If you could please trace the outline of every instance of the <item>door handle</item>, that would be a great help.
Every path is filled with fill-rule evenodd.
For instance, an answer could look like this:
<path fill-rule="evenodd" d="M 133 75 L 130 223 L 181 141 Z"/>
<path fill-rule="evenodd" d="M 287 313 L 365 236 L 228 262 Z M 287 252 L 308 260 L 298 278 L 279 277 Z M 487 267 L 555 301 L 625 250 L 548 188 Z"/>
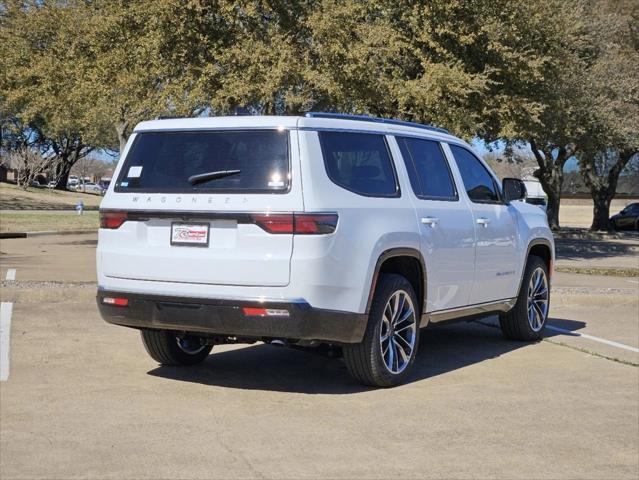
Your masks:
<path fill-rule="evenodd" d="M 479 225 L 481 225 L 485 228 L 489 226 L 488 225 L 490 222 L 490 220 L 484 217 L 481 217 L 476 219 L 476 223 Z"/>
<path fill-rule="evenodd" d="M 421 221 L 422 224 L 430 226 L 432 228 L 434 228 L 437 224 L 439 220 L 438 218 L 432 217 L 423 217 L 422 216 Z"/>

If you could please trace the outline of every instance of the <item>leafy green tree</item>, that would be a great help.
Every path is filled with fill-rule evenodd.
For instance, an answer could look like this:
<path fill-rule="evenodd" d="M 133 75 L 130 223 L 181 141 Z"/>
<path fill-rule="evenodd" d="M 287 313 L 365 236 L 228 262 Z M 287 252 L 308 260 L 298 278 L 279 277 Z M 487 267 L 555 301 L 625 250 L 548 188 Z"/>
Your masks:
<path fill-rule="evenodd" d="M 568 2 L 541 0 L 527 3 L 512 2 L 511 7 L 520 9 L 520 15 L 510 16 L 514 10 L 507 8 L 491 17 L 495 24 L 496 38 L 503 39 L 495 44 L 505 60 L 504 69 L 494 62 L 487 98 L 496 102 L 487 109 L 487 119 L 497 130 L 487 129 L 490 138 L 495 135 L 514 142 L 527 142 L 539 166 L 535 173 L 548 196 L 548 221 L 553 229 L 559 228 L 559 207 L 566 162 L 573 156 L 580 157 L 584 181 L 589 186 L 595 202 L 594 229 L 606 225 L 610 201 L 614 195 L 618 176 L 636 147 L 637 135 L 636 25 L 636 4 L 631 1 L 575 0 Z M 618 152 L 619 164 L 611 165 L 610 150 Z M 594 168 L 598 157 L 600 166 L 608 163 L 607 168 Z"/>
<path fill-rule="evenodd" d="M 217 18 L 217 6 L 208 2 L 184 2 L 180 0 L 160 0 L 152 2 L 122 2 L 115 0 L 96 0 L 87 7 L 86 29 L 89 40 L 87 74 L 83 87 L 84 94 L 92 100 L 88 115 L 92 122 L 109 125 L 112 134 L 108 146 L 122 151 L 134 125 L 140 121 L 164 115 L 191 116 L 200 112 L 206 103 L 205 87 L 211 87 L 211 73 L 206 71 L 214 61 L 215 39 L 224 35 L 223 25 L 214 23 Z"/>
<path fill-rule="evenodd" d="M 316 105 L 323 108 L 405 118 L 444 126 L 457 134 L 467 137 L 478 136 L 486 141 L 501 140 L 529 145 L 539 167 L 536 173 L 549 197 L 548 215 L 550 226 L 557 229 L 564 163 L 578 151 L 586 135 L 585 121 L 587 114 L 581 105 L 586 89 L 582 76 L 592 53 L 593 41 L 582 20 L 588 11 L 584 2 L 556 0 L 476 0 L 472 2 L 432 0 L 428 2 L 402 1 L 346 2 L 324 0 L 309 18 L 310 35 L 306 76 Z"/>
<path fill-rule="evenodd" d="M 0 53 L 1 69 L 4 73 L 0 78 L 0 89 L 4 114 L 25 127 L 25 137 L 35 139 L 33 145 L 41 149 L 42 153 L 55 155 L 57 188 L 65 189 L 69 172 L 75 162 L 86 155 L 103 141 L 101 125 L 90 122 L 86 114 L 89 109 L 88 99 L 83 95 L 82 83 L 84 79 L 86 46 L 81 23 L 76 21 L 83 16 L 82 4 L 65 7 L 54 3 L 10 1 L 6 6 L 1 19 L 0 30 Z"/>
<path fill-rule="evenodd" d="M 306 76 L 314 108 L 395 117 L 445 126 L 456 133 L 472 136 L 479 128 L 482 103 L 478 102 L 487 88 L 487 75 L 482 69 L 471 66 L 464 48 L 481 43 L 481 12 L 467 8 L 460 2 L 446 2 L 439 0 L 429 2 L 389 1 L 359 2 L 344 2 L 324 0 L 308 19 L 310 41 L 306 63 Z"/>
<path fill-rule="evenodd" d="M 54 0 L 50 2 L 10 0 L 0 12 L 0 60 L 4 74 L 0 79 L 0 104 L 4 115 L 25 126 L 25 137 L 58 156 L 61 186 L 72 164 L 95 148 L 122 149 L 136 122 L 162 115 L 229 114 L 239 108 L 262 114 L 288 114 L 314 110 L 331 110 L 401 118 L 444 126 L 458 135 L 528 145 L 539 167 L 536 173 L 549 197 L 548 213 L 550 226 L 557 228 L 564 165 L 571 156 L 579 155 L 585 173 L 589 159 L 611 149 L 621 152 L 633 144 L 634 123 L 619 121 L 622 115 L 635 115 L 636 100 L 626 101 L 634 73 L 637 22 L 628 22 L 623 42 L 617 36 L 620 19 L 633 17 L 632 0 L 619 0 L 623 13 L 593 7 L 616 4 L 602 0 L 471 0 L 375 0 L 368 2 L 351 0 L 185 1 Z M 606 89 L 606 74 L 614 68 L 613 88 Z M 597 25 L 606 25 L 614 33 L 604 32 Z"/>
<path fill-rule="evenodd" d="M 629 163 L 639 152 L 639 80 L 637 76 L 639 61 L 639 31 L 637 27 L 639 19 L 639 4 L 622 0 L 594 2 L 589 19 L 590 29 L 596 33 L 597 55 L 584 76 L 588 87 L 587 106 L 591 115 L 586 122 L 588 139 L 579 158 L 581 175 L 592 196 L 594 204 L 592 230 L 609 230 L 610 204 L 616 193 L 619 177 Z"/>
<path fill-rule="evenodd" d="M 582 73 L 587 63 L 591 41 L 583 27 L 582 19 L 587 13 L 581 1 L 567 2 L 551 0 L 542 0 L 535 2 L 513 2 L 514 9 L 505 9 L 493 17 L 495 36 L 502 39 L 495 48 L 499 53 L 498 57 L 507 60 L 500 65 L 497 61 L 490 64 L 494 68 L 487 97 L 493 101 L 488 107 L 486 116 L 491 127 L 487 132 L 492 136 L 498 136 L 519 143 L 528 144 L 539 167 L 535 173 L 548 197 L 547 213 L 549 225 L 554 229 L 559 228 L 559 210 L 565 164 L 580 148 L 585 136 L 584 113 L 579 104 L 586 92 L 582 79 Z"/>
<path fill-rule="evenodd" d="M 218 11 L 215 21 L 209 20 L 208 34 L 216 34 L 209 42 L 218 46 L 215 55 L 208 64 L 206 72 L 209 85 L 207 104 L 213 114 L 229 114 L 240 108 L 255 114 L 298 114 L 313 107 L 312 93 L 306 79 L 305 61 L 309 47 L 310 40 L 307 22 L 308 15 L 313 11 L 315 2 L 299 0 L 276 0 L 267 2 L 247 1 L 223 1 L 218 3 Z M 220 34 L 219 24 L 223 25 L 223 34 Z"/>

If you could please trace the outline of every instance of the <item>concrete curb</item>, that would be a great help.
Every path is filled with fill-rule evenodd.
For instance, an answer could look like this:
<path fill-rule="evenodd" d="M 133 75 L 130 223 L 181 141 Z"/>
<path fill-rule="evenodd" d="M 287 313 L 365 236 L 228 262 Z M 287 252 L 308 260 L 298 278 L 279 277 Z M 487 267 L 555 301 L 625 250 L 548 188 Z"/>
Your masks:
<path fill-rule="evenodd" d="M 26 238 L 42 236 L 57 235 L 66 235 L 96 233 L 97 229 L 95 230 L 79 230 L 57 231 L 47 231 L 25 232 L 4 232 L 0 233 L 0 239 L 9 239 Z"/>

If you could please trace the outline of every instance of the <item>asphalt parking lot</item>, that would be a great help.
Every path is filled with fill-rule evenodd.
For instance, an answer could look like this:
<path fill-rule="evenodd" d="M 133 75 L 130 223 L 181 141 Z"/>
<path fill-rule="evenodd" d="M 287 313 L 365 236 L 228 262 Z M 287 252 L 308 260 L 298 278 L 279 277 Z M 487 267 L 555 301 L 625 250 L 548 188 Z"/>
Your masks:
<path fill-rule="evenodd" d="M 494 318 L 424 330 L 416 367 L 408 384 L 389 390 L 371 390 L 352 382 L 341 360 L 315 353 L 267 345 L 217 347 L 202 365 L 186 368 L 160 367 L 146 354 L 136 331 L 105 324 L 95 307 L 95 234 L 1 240 L 0 263 L 3 305 L 11 304 L 10 349 L 6 381 L 0 382 L 0 478 L 598 478 L 639 478 L 639 278 L 556 274 L 547 339 L 534 345 L 503 340 Z M 639 267 L 639 258 L 634 250 L 621 263 Z"/>

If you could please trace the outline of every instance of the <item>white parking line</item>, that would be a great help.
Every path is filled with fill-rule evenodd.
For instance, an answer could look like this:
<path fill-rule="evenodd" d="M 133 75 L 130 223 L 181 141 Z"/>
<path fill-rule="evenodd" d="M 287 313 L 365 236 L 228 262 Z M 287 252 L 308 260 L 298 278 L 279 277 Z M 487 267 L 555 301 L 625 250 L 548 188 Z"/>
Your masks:
<path fill-rule="evenodd" d="M 639 281 L 633 280 L 625 280 L 626 282 L 635 284 L 639 284 Z"/>
<path fill-rule="evenodd" d="M 0 381 L 6 381 L 9 376 L 9 359 L 10 339 L 11 319 L 13 303 L 9 302 L 1 302 L 0 305 Z"/>
<path fill-rule="evenodd" d="M 555 331 L 566 334 L 572 336 L 577 336 L 598 342 L 619 348 L 631 351 L 639 354 L 639 348 L 637 348 L 623 344 L 590 335 L 564 329 L 556 327 L 550 325 L 546 325 L 547 329 Z"/>
<path fill-rule="evenodd" d="M 13 281 L 15 280 L 16 276 L 16 269 L 8 269 L 6 275 L 6 280 Z"/>

